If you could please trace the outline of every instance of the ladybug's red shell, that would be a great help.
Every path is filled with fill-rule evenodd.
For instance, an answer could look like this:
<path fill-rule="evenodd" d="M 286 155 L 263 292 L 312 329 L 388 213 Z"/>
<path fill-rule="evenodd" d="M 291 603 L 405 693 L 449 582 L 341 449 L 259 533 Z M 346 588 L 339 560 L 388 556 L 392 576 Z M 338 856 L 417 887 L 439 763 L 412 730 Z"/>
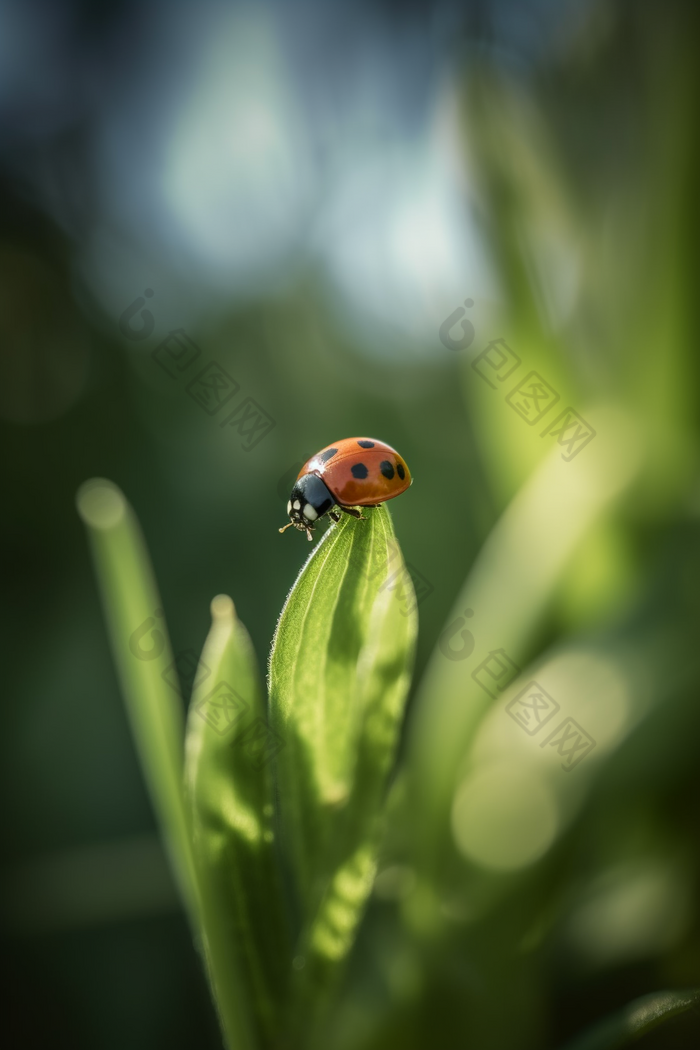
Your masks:
<path fill-rule="evenodd" d="M 346 506 L 370 506 L 384 502 L 403 493 L 411 484 L 411 474 L 404 460 L 391 446 L 375 439 L 361 437 L 343 439 L 322 449 L 304 464 L 298 476 L 297 480 L 308 474 L 314 474 L 321 478 L 338 504 Z"/>

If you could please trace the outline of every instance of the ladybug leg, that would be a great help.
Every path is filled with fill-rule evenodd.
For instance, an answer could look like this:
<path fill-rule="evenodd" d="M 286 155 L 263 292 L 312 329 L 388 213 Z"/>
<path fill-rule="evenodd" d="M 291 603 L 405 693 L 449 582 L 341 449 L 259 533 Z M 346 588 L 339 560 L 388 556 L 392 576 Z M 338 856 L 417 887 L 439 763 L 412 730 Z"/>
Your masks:
<path fill-rule="evenodd" d="M 339 504 L 340 509 L 349 515 L 357 519 L 366 520 L 364 516 L 356 508 L 344 506 Z"/>

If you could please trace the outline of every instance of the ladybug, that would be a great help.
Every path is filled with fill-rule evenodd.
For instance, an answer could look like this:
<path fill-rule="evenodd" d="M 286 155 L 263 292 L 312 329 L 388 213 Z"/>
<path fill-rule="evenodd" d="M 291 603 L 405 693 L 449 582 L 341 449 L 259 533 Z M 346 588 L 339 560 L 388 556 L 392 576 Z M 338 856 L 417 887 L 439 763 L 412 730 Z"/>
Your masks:
<path fill-rule="evenodd" d="M 283 532 L 291 526 L 306 532 L 308 540 L 312 542 L 315 522 L 326 513 L 337 523 L 341 516 L 331 508 L 336 507 L 355 518 L 364 518 L 357 507 L 372 508 L 401 494 L 412 484 L 411 474 L 403 458 L 389 445 L 372 438 L 347 438 L 321 449 L 304 464 L 293 487 L 287 507 L 290 522 L 278 531 Z"/>

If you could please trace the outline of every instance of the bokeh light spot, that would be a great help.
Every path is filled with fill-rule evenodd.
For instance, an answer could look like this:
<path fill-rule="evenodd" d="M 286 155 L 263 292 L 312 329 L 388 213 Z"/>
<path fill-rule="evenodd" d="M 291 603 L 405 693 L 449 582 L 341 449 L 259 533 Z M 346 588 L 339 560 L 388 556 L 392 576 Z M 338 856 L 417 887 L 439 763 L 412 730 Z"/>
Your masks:
<path fill-rule="evenodd" d="M 541 857 L 553 842 L 558 828 L 558 817 L 552 789 L 532 770 L 514 769 L 503 763 L 495 763 L 476 771 L 461 784 L 455 795 L 452 811 L 452 828 L 457 847 L 466 858 L 484 867 L 497 870 L 514 870 L 532 863 Z"/>

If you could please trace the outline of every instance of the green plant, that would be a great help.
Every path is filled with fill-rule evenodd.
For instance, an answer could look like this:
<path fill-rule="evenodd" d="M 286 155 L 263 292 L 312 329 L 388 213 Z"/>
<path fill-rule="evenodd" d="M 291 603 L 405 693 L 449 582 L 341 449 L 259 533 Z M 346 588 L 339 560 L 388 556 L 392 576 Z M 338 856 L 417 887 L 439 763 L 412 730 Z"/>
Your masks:
<path fill-rule="evenodd" d="M 249 638 L 228 596 L 220 595 L 212 601 L 212 626 L 205 643 L 185 730 L 179 706 L 161 672 L 172 663 L 172 654 L 146 549 L 133 513 L 120 491 L 108 481 L 95 480 L 82 487 L 77 503 L 90 534 L 114 654 L 143 768 L 196 940 L 202 950 L 225 1037 L 230 1049 L 307 1044 L 324 1017 L 372 887 L 387 778 L 392 766 L 408 686 L 416 632 L 415 600 L 385 505 L 360 523 L 349 517 L 331 527 L 309 556 L 281 613 L 270 656 L 269 699 L 265 700 Z M 246 727 L 242 735 L 234 729 L 242 714 Z"/>
<path fill-rule="evenodd" d="M 82 487 L 77 502 L 90 534 L 113 650 L 146 778 L 197 943 L 202 950 L 228 1050 L 286 1047 L 423 1047 L 451 1025 L 432 1006 L 467 957 L 472 968 L 461 976 L 468 1004 L 458 1018 L 465 1046 L 541 1046 L 542 946 L 566 903 L 563 887 L 571 880 L 565 837 L 586 806 L 594 810 L 594 792 L 619 744 L 650 712 L 627 684 L 654 672 L 653 644 L 645 645 L 642 666 L 622 635 L 567 642 L 540 656 L 533 642 L 566 568 L 593 525 L 611 519 L 639 470 L 622 414 L 604 415 L 605 433 L 575 472 L 553 452 L 523 486 L 491 534 L 457 599 L 454 616 L 467 605 L 478 612 L 480 652 L 506 651 L 528 675 L 547 676 L 578 720 L 597 719 L 594 755 L 571 778 L 561 771 L 561 756 L 503 728 L 503 703 L 521 687 L 521 677 L 495 701 L 484 692 L 468 661 L 446 659 L 440 644 L 418 689 L 406 746 L 388 801 L 384 804 L 409 682 L 417 622 L 413 592 L 385 505 L 363 522 L 347 519 L 329 528 L 301 571 L 280 616 L 270 659 L 268 699 L 264 698 L 249 638 L 226 595 L 212 600 L 212 627 L 204 646 L 186 724 L 162 673 L 173 662 L 159 598 L 135 516 L 118 488 L 98 479 Z M 669 1018 L 696 1006 L 699 992 L 661 992 L 632 1004 L 574 1044 L 592 1050 L 627 1045 Z M 392 909 L 370 926 L 362 949 L 367 966 L 380 957 L 391 976 L 384 984 L 377 968 L 371 994 L 346 966 L 373 886 L 379 855 Z M 668 679 L 653 686 L 657 704 L 674 685 Z M 617 832 L 605 856 L 615 858 Z"/>

